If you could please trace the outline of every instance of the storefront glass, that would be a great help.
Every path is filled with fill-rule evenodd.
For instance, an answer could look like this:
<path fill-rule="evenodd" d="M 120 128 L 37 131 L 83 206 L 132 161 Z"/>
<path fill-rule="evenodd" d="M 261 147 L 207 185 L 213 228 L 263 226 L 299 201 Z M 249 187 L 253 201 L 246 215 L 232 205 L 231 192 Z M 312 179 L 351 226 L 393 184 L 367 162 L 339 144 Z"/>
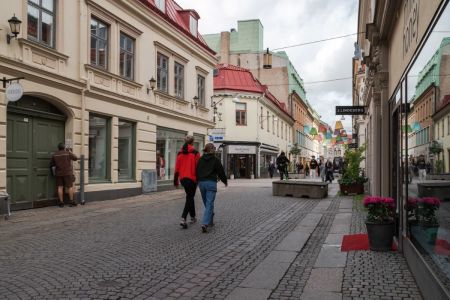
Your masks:
<path fill-rule="evenodd" d="M 119 126 L 118 149 L 118 176 L 120 181 L 133 180 L 135 177 L 135 155 L 134 151 L 135 147 L 135 127 L 134 123 L 119 120 Z"/>
<path fill-rule="evenodd" d="M 200 154 L 203 154 L 203 150 L 205 145 L 205 136 L 203 135 L 198 134 L 194 134 L 194 146 L 197 151 L 199 151 Z"/>
<path fill-rule="evenodd" d="M 405 106 L 405 120 L 401 128 L 405 144 L 402 160 L 403 181 L 406 188 L 404 205 L 406 217 L 405 221 L 410 239 L 445 287 L 450 292 L 450 174 L 445 167 L 449 162 L 446 154 L 450 148 L 450 131 L 445 125 L 450 103 L 450 86 L 450 6 L 447 5 L 406 77 Z"/>
<path fill-rule="evenodd" d="M 110 180 L 110 145 L 111 145 L 110 141 L 109 118 L 92 115 L 89 116 L 89 158 L 88 167 L 89 179 L 91 182 L 100 181 L 102 182 Z"/>
<path fill-rule="evenodd" d="M 156 156 L 156 165 L 158 180 L 168 180 L 173 179 L 176 157 L 184 142 L 187 132 L 179 131 L 172 129 L 157 127 L 157 133 Z"/>

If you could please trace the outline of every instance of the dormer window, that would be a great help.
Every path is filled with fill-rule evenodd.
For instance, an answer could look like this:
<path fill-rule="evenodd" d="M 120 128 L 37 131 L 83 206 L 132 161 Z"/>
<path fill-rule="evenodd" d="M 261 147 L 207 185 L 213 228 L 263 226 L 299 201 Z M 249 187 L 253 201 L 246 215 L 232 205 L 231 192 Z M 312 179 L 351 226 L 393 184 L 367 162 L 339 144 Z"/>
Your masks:
<path fill-rule="evenodd" d="M 190 18 L 190 31 L 192 35 L 197 36 L 197 24 L 198 20 L 191 15 Z"/>
<path fill-rule="evenodd" d="M 155 0 L 155 4 L 159 10 L 162 10 L 160 11 L 165 12 L 165 0 Z"/>

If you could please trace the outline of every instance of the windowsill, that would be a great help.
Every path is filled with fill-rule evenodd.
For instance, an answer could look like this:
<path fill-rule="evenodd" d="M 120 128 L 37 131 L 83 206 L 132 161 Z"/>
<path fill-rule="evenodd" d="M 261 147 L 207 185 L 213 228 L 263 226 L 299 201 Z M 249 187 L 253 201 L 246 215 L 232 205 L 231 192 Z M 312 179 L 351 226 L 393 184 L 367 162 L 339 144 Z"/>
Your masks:
<path fill-rule="evenodd" d="M 247 124 L 236 124 L 236 126 L 247 126 Z"/>
<path fill-rule="evenodd" d="M 135 183 L 137 182 L 136 179 L 120 179 L 119 178 L 118 183 Z"/>
<path fill-rule="evenodd" d="M 107 180 L 103 179 L 99 179 L 89 178 L 89 184 L 98 184 L 111 183 L 113 182 L 109 179 Z"/>
<path fill-rule="evenodd" d="M 85 68 L 86 70 L 90 70 L 94 72 L 97 72 L 105 76 L 108 76 L 126 83 L 136 88 L 140 88 L 139 89 L 143 87 L 143 85 L 135 81 L 130 80 L 110 72 L 109 71 L 89 64 L 85 64 Z"/>
<path fill-rule="evenodd" d="M 31 40 L 30 40 L 23 38 L 18 38 L 18 41 L 20 45 L 26 45 L 36 49 L 45 53 L 52 56 L 62 60 L 68 60 L 69 56 L 66 55 L 55 50 L 55 49 L 38 42 Z"/>
<path fill-rule="evenodd" d="M 187 105 L 189 104 L 189 101 L 188 101 L 183 98 L 173 97 L 175 98 L 175 102 L 176 101 L 179 103 Z"/>
<path fill-rule="evenodd" d="M 209 112 L 209 109 L 204 106 L 198 106 L 199 109 L 205 112 Z"/>

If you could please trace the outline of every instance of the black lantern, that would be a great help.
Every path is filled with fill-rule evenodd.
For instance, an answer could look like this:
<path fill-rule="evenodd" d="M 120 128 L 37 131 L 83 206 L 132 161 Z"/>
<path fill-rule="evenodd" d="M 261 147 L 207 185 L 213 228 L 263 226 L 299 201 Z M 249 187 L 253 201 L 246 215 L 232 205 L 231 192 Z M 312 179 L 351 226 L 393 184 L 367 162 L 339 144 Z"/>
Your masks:
<path fill-rule="evenodd" d="M 153 91 L 155 89 L 156 85 L 156 80 L 152 77 L 149 81 L 149 88 L 147 88 L 147 95 L 150 91 L 151 90 Z"/>
<path fill-rule="evenodd" d="M 263 54 L 263 68 L 266 69 L 271 69 L 272 67 L 272 55 L 269 51 L 269 49 L 268 47 L 266 53 Z"/>
<path fill-rule="evenodd" d="M 199 103 L 199 101 L 198 103 L 199 98 L 198 96 L 194 96 L 193 99 L 195 101 L 191 104 L 191 108 L 192 107 L 196 106 L 194 107 L 197 108 Z"/>
<path fill-rule="evenodd" d="M 8 20 L 8 22 L 10 26 L 11 32 L 13 34 L 7 34 L 7 43 L 10 44 L 10 41 L 12 37 L 17 38 L 17 36 L 20 32 L 20 24 L 22 23 L 14 14 L 12 18 Z"/>

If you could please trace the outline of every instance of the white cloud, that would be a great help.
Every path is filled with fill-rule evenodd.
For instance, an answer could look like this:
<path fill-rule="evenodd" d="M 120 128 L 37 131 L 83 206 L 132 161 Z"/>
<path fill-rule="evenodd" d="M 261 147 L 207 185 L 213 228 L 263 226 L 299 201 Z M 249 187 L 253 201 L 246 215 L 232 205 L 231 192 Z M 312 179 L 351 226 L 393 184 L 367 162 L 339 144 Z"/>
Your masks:
<path fill-rule="evenodd" d="M 253 19 L 260 19 L 264 27 L 264 47 L 275 48 L 349 34 L 357 32 L 357 22 L 358 0 L 341 0 L 337 1 L 323 0 L 279 0 L 275 1 L 263 0 L 228 0 L 224 1 L 212 0 L 176 0 L 183 8 L 195 9 L 200 15 L 199 31 L 204 34 L 211 33 L 216 33 L 236 28 L 238 20 Z M 352 76 L 351 61 L 353 54 L 353 46 L 356 36 L 305 46 L 285 49 L 301 77 L 307 82 L 325 80 Z M 317 84 L 307 84 L 306 87 L 308 100 L 325 121 L 332 126 L 341 117 L 334 115 L 336 105 L 351 105 L 352 89 L 352 80 L 339 81 Z M 347 131 L 351 131 L 351 118 L 349 115 L 344 123 Z"/>

